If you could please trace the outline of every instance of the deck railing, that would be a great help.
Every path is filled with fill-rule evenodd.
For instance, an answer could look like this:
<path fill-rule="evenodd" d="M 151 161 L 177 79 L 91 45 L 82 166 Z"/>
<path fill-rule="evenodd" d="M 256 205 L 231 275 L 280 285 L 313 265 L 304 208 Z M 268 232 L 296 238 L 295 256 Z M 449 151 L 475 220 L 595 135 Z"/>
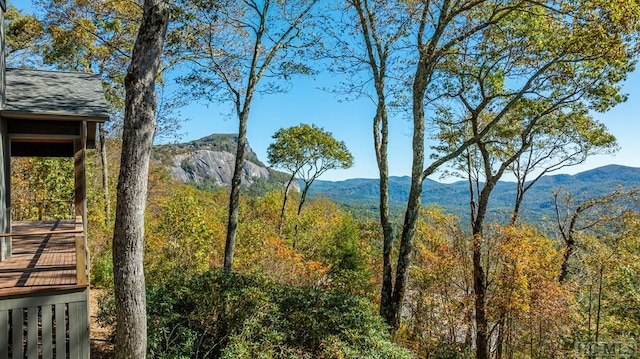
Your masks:
<path fill-rule="evenodd" d="M 33 231 L 26 233 L 12 233 L 0 234 L 0 237 L 11 237 L 34 236 L 44 236 L 56 234 L 73 234 L 75 242 L 76 281 L 77 285 L 89 285 L 89 254 L 86 234 L 81 216 L 76 216 L 74 225 L 74 229 L 58 230 Z"/>
<path fill-rule="evenodd" d="M 63 199 L 59 200 L 53 199 L 35 202 L 25 201 L 12 201 L 11 212 L 11 217 L 13 221 L 33 221 L 50 220 L 60 218 L 72 218 L 74 214 L 74 207 L 73 200 Z"/>
<path fill-rule="evenodd" d="M 47 359 L 84 359 L 89 358 L 89 342 L 88 287 L 62 291 L 42 292 L 22 295 L 0 300 L 0 359 L 42 358 Z"/>
<path fill-rule="evenodd" d="M 56 230 L 59 221 L 53 227 L 23 229 L 16 226 L 15 232 L 4 236 L 13 236 L 14 240 L 38 237 L 42 237 L 44 243 L 40 245 L 40 250 L 45 251 L 47 244 L 55 246 L 55 238 L 66 238 L 66 249 L 75 256 L 75 284 L 72 280 L 66 284 L 56 285 L 48 284 L 43 287 L 36 284 L 32 287 L 27 281 L 21 286 L 13 288 L 5 288 L 0 296 L 0 359 L 44 358 L 42 359 L 85 359 L 89 357 L 89 308 L 88 303 L 89 291 L 88 254 L 85 230 L 81 216 L 74 219 L 64 221 L 66 226 Z M 43 252 L 39 253 L 29 262 L 35 265 Z M 29 268 L 24 266 L 25 274 Z M 65 237 L 51 237 L 56 235 Z"/>

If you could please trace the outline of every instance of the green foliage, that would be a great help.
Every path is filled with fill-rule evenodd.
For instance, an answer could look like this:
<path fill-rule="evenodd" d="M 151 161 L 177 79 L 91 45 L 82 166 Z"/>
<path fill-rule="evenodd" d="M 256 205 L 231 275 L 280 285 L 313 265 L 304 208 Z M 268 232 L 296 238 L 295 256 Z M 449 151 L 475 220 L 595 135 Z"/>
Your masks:
<path fill-rule="evenodd" d="M 278 130 L 273 136 L 275 142 L 270 145 L 267 150 L 268 157 L 271 164 L 291 172 L 291 180 L 297 176 L 305 183 L 298 206 L 297 215 L 299 216 L 306 199 L 309 188 L 316 179 L 328 170 L 339 168 L 347 169 L 353 165 L 353 157 L 344 143 L 338 141 L 328 132 L 321 128 L 314 125 L 303 124 L 298 126 Z M 284 221 L 285 213 L 285 207 L 288 193 L 285 193 L 281 217 Z"/>
<path fill-rule="evenodd" d="M 327 274 L 332 286 L 330 287 L 354 293 L 365 294 L 370 284 L 370 280 L 373 274 L 367 265 L 366 260 L 366 256 L 370 254 L 366 250 L 368 246 L 360 241 L 360 232 L 355 222 L 348 216 L 339 226 L 334 234 L 326 240 L 326 244 L 322 249 L 322 256 L 327 263 L 331 265 Z"/>
<path fill-rule="evenodd" d="M 278 130 L 273 136 L 275 141 L 267 148 L 268 159 L 271 164 L 284 169 L 294 174 L 300 175 L 303 179 L 316 178 L 329 169 L 339 168 L 348 169 L 353 163 L 353 157 L 343 142 L 338 141 L 328 132 L 321 128 L 314 125 L 301 124 L 297 126 Z"/>
<path fill-rule="evenodd" d="M 471 359 L 472 357 L 468 350 L 465 349 L 463 344 L 459 343 L 446 343 L 438 343 L 438 346 L 430 354 L 430 358 L 437 359 Z"/>
<path fill-rule="evenodd" d="M 633 196 L 628 194 L 620 198 L 609 197 L 614 203 L 604 203 L 602 197 L 593 202 L 595 206 L 582 212 L 583 217 L 578 219 L 579 229 L 575 236 L 579 242 L 573 257 L 572 265 L 576 268 L 569 279 L 576 287 L 576 294 L 582 315 L 575 328 L 576 336 L 583 340 L 600 341 L 637 342 L 640 338 L 640 296 L 638 295 L 640 287 L 640 243 L 637 238 L 640 233 L 640 212 L 627 210 L 629 205 L 634 203 L 636 209 L 639 199 L 636 192 Z M 586 228 L 585 223 L 590 226 Z"/>
<path fill-rule="evenodd" d="M 44 27 L 45 37 L 43 43 L 38 52 L 45 64 L 64 70 L 98 73 L 102 78 L 106 99 L 114 116 L 108 127 L 119 127 L 124 104 L 124 77 L 131 58 L 131 54 L 142 14 L 142 8 L 137 4 L 126 0 L 100 1 L 66 0 L 40 0 L 35 3 L 41 11 L 40 20 Z"/>
<path fill-rule="evenodd" d="M 90 273 L 91 277 L 91 284 L 96 287 L 103 288 L 113 288 L 113 264 L 111 251 L 106 251 L 99 256 L 92 259 L 92 265 Z"/>
<path fill-rule="evenodd" d="M 232 274 L 216 270 L 211 270 L 199 275 L 188 277 L 178 271 L 167 273 L 170 277 L 167 283 L 151 287 L 148 291 L 149 325 L 149 353 L 152 358 L 386 358 L 412 358 L 408 352 L 391 343 L 386 328 L 367 300 L 340 292 L 325 292 L 309 288 L 294 287 L 277 284 L 264 277 Z"/>
<path fill-rule="evenodd" d="M 34 16 L 22 13 L 12 5 L 8 3 L 8 8 L 5 17 L 5 31 L 7 62 L 11 65 L 19 65 L 23 66 L 28 64 L 30 52 L 34 51 L 40 37 L 44 35 L 43 25 Z M 17 58 L 19 54 L 24 56 Z"/>
<path fill-rule="evenodd" d="M 181 185 L 167 188 L 166 196 L 157 199 L 158 203 L 153 203 L 153 213 L 147 216 L 147 232 L 145 240 L 146 260 L 145 267 L 152 278 L 162 278 L 165 272 L 170 272 L 178 267 L 193 272 L 202 272 L 211 266 L 220 264 L 220 254 L 223 248 L 220 240 L 224 233 L 224 203 L 226 203 L 226 195 L 220 192 L 216 193 L 209 193 L 196 190 L 185 185 Z"/>
<path fill-rule="evenodd" d="M 20 220 L 35 220 L 65 218 L 73 218 L 74 190 L 74 180 L 73 159 L 65 158 L 13 158 L 12 163 L 12 174 L 11 172 L 13 217 Z"/>

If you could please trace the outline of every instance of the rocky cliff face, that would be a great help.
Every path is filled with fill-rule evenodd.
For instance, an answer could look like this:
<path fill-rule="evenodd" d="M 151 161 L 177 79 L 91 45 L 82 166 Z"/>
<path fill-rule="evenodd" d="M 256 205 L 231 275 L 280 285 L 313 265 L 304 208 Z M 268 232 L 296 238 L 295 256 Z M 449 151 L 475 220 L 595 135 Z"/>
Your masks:
<path fill-rule="evenodd" d="M 184 183 L 195 182 L 195 183 L 212 182 L 219 186 L 230 185 L 234 170 L 235 158 L 235 154 L 224 151 L 197 150 L 195 151 L 176 155 L 173 159 L 173 164 L 170 168 L 171 174 L 178 180 Z M 243 167 L 242 184 L 248 186 L 259 180 L 269 181 L 270 174 L 267 168 L 247 160 L 244 160 Z"/>
<path fill-rule="evenodd" d="M 205 184 L 220 187 L 229 186 L 233 175 L 237 145 L 237 134 L 215 134 L 191 142 L 179 144 L 156 146 L 154 153 L 154 158 L 162 162 L 168 169 L 174 178 L 182 183 Z M 259 161 L 256 155 L 247 143 L 245 150 L 245 159 L 243 165 L 242 184 L 249 187 L 258 182 L 265 184 L 266 189 L 281 188 L 285 185 L 289 175 L 269 168 Z M 294 188 L 299 190 L 298 182 L 294 182 Z"/>

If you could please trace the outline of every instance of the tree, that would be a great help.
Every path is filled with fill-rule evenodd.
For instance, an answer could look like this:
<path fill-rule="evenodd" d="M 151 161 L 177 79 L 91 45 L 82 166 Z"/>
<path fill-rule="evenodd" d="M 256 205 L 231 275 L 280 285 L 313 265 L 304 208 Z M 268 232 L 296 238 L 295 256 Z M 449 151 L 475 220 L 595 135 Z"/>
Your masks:
<path fill-rule="evenodd" d="M 586 110 L 568 114 L 560 113 L 554 114 L 557 126 L 542 127 L 542 130 L 530 137 L 528 148 L 514 162 L 511 169 L 517 181 L 516 196 L 510 222 L 514 225 L 519 218 L 521 205 L 527 191 L 543 176 L 573 166 L 583 163 L 587 158 L 595 154 L 606 153 L 612 153 L 617 150 L 617 144 L 613 135 L 609 134 L 604 125 L 586 115 Z"/>
<path fill-rule="evenodd" d="M 411 14 L 406 14 L 404 4 L 394 1 L 384 1 L 350 0 L 346 9 L 341 11 L 347 12 L 352 8 L 355 14 L 336 24 L 332 19 L 341 17 L 328 17 L 326 30 L 336 47 L 331 46 L 326 56 L 333 59 L 333 70 L 346 74 L 349 79 L 343 91 L 351 95 L 370 98 L 376 108 L 372 123 L 372 131 L 377 164 L 379 173 L 380 192 L 379 211 L 383 245 L 382 282 L 380 308 L 380 313 L 387 323 L 392 326 L 392 333 L 397 328 L 400 306 L 392 306 L 393 288 L 392 248 L 395 239 L 393 225 L 390 214 L 389 197 L 388 143 L 389 139 L 389 105 L 403 95 L 396 93 L 394 88 L 398 86 L 397 79 L 406 75 L 404 46 L 408 46 L 405 41 L 411 21 Z M 352 32 L 353 23 L 356 31 L 361 33 L 365 52 L 361 52 L 360 43 L 352 41 L 344 41 L 344 34 Z M 373 78 L 374 91 L 371 95 L 366 89 Z"/>
<path fill-rule="evenodd" d="M 604 246 L 608 247 L 609 257 L 602 261 L 602 255 L 593 256 L 591 263 L 599 265 L 601 270 L 606 269 L 604 279 L 600 276 L 600 285 L 605 287 L 601 297 L 599 308 L 602 312 L 596 321 L 596 332 L 592 338 L 596 340 L 612 340 L 626 342 L 637 342 L 640 331 L 640 298 L 638 294 L 640 290 L 640 244 L 637 240 L 640 228 L 640 212 L 628 212 L 617 224 L 614 231 L 605 237 L 608 241 L 603 241 Z"/>
<path fill-rule="evenodd" d="M 430 207 L 422 209 L 416 232 L 416 243 L 412 268 L 411 286 L 413 294 L 405 305 L 409 308 L 408 323 L 406 336 L 428 357 L 433 356 L 437 358 L 448 357 L 461 357 L 453 354 L 470 351 L 472 347 L 473 308 L 472 293 L 472 277 L 467 269 L 471 267 L 471 259 L 469 255 L 469 245 L 466 234 L 461 230 L 459 220 L 456 216 L 444 213 L 441 209 Z"/>
<path fill-rule="evenodd" d="M 601 227 L 614 223 L 634 212 L 634 200 L 637 204 L 640 197 L 640 189 L 618 189 L 600 197 L 580 200 L 574 195 L 557 191 L 553 192 L 557 228 L 559 236 L 564 246 L 563 259 L 558 279 L 561 283 L 566 281 L 570 271 L 569 262 L 578 246 L 577 234 L 586 231 L 593 231 L 596 227 L 602 231 Z"/>
<path fill-rule="evenodd" d="M 27 66 L 34 65 L 33 63 L 36 59 L 32 56 L 40 45 L 40 41 L 44 33 L 43 24 L 34 16 L 22 13 L 9 3 L 5 17 L 6 61 L 8 65 L 15 66 Z"/>
<path fill-rule="evenodd" d="M 353 157 L 344 143 L 338 141 L 329 133 L 322 128 L 312 125 L 303 124 L 285 129 L 278 130 L 273 136 L 275 141 L 267 148 L 268 160 L 273 166 L 281 168 L 291 172 L 291 176 L 286 185 L 280 218 L 281 224 L 284 219 L 289 188 L 297 175 L 304 181 L 304 186 L 296 214 L 300 215 L 310 187 L 314 181 L 328 170 L 339 168 L 348 169 L 353 163 Z"/>
<path fill-rule="evenodd" d="M 381 294 L 380 312 L 395 333 L 400 323 L 402 303 L 406 289 L 423 181 L 444 163 L 459 155 L 472 141 L 465 142 L 463 147 L 433 161 L 430 165 L 425 167 L 425 107 L 440 97 L 447 80 L 439 68 L 446 56 L 457 51 L 456 44 L 468 38 L 478 39 L 484 29 L 494 25 L 511 12 L 522 6 L 527 1 L 511 1 L 507 3 L 488 1 L 462 1 L 413 2 L 351 1 L 356 26 L 354 30 L 363 35 L 363 44 L 349 40 L 341 55 L 350 62 L 337 70 L 354 69 L 363 76 L 349 76 L 350 85 L 346 88 L 369 97 L 376 103 L 376 114 L 374 118 L 374 140 L 380 175 L 380 189 L 381 224 L 383 229 L 383 282 Z M 395 238 L 392 225 L 388 215 L 388 161 L 387 157 L 388 131 L 388 114 L 392 102 L 395 110 L 413 119 L 413 149 L 410 193 L 401 230 L 395 278 L 391 256 Z M 372 79 L 375 95 L 368 95 L 365 90 Z"/>
<path fill-rule="evenodd" d="M 132 2 L 122 0 L 106 2 L 98 1 L 79 1 L 71 0 L 63 2 L 48 0 L 40 0 L 36 3 L 44 12 L 40 20 L 45 31 L 43 44 L 37 50 L 45 65 L 52 65 L 59 69 L 76 71 L 97 73 L 101 76 L 112 121 L 108 124 L 100 124 L 98 131 L 98 146 L 101 157 L 102 184 L 105 207 L 105 225 L 111 225 L 111 200 L 109 192 L 109 173 L 107 163 L 107 151 L 106 140 L 110 133 L 121 129 L 125 95 L 124 84 L 125 70 L 131 58 L 131 53 L 142 13 L 142 7 Z"/>
<path fill-rule="evenodd" d="M 572 313 L 576 306 L 572 304 L 572 294 L 557 281 L 562 250 L 556 246 L 552 238 L 530 226 L 524 225 L 507 225 L 490 225 L 485 232 L 484 256 L 489 284 L 487 288 L 487 315 L 490 321 L 492 357 L 541 357 L 548 358 L 560 356 L 564 340 L 571 332 Z M 429 208 L 422 210 L 417 230 L 415 253 L 412 269 L 411 286 L 412 293 L 405 301 L 407 323 L 400 332 L 403 340 L 407 340 L 429 357 L 444 358 L 462 358 L 473 357 L 474 304 L 471 241 L 468 234 L 458 226 L 458 219 L 452 215 L 444 215 L 440 210 Z"/>
<path fill-rule="evenodd" d="M 484 357 L 489 347 L 489 320 L 487 313 L 488 270 L 483 263 L 483 247 L 486 240 L 483 232 L 491 194 L 499 179 L 536 144 L 534 157 L 541 155 L 547 166 L 541 161 L 530 162 L 523 174 L 538 170 L 546 173 L 555 168 L 582 161 L 593 152 L 615 147 L 615 138 L 609 134 L 604 126 L 591 118 L 588 110 L 605 111 L 625 99 L 620 93 L 619 83 L 633 67 L 634 59 L 628 51 L 638 44 L 622 42 L 616 36 L 601 38 L 600 29 L 588 19 L 584 22 L 567 22 L 566 13 L 582 20 L 583 14 L 579 11 L 591 11 L 586 7 L 546 10 L 538 6 L 531 6 L 533 13 L 548 14 L 542 18 L 522 12 L 513 12 L 496 27 L 484 30 L 484 41 L 480 44 L 471 39 L 461 42 L 447 69 L 453 74 L 454 88 L 450 96 L 459 102 L 444 101 L 450 107 L 438 109 L 441 115 L 439 137 L 456 142 L 436 148 L 446 155 L 461 146 L 469 138 L 473 138 L 473 147 L 467 147 L 462 162 L 468 176 L 471 208 L 471 229 L 473 245 L 474 286 L 477 335 L 476 342 L 478 358 Z M 525 189 L 522 179 L 511 219 L 515 222 Z M 588 38 L 605 47 L 593 49 L 581 46 Z M 568 154 L 557 151 L 547 155 L 560 142 Z M 523 85 L 508 85 L 509 79 L 518 77 Z M 562 44 L 558 44 L 554 37 L 562 33 Z M 522 53 L 536 56 L 535 64 Z M 624 34 L 634 29 L 617 29 Z M 546 141 L 550 148 L 539 148 Z M 509 33 L 509 39 L 504 39 L 504 33 Z M 566 74 L 571 74 L 572 78 L 569 82 Z M 534 168 L 535 163 L 543 168 Z"/>
<path fill-rule="evenodd" d="M 155 82 L 158 75 L 164 42 L 169 20 L 169 1 L 161 0 L 145 0 L 143 7 L 143 16 L 125 80 L 126 97 L 121 164 L 117 190 L 117 201 L 113 245 L 114 278 L 117 324 L 115 358 L 145 358 L 147 348 L 145 282 L 143 266 L 144 240 L 144 218 L 146 203 L 149 159 L 155 126 L 156 101 Z"/>
<path fill-rule="evenodd" d="M 246 136 L 251 106 L 255 94 L 284 91 L 285 87 L 273 82 L 264 84 L 264 78 L 288 78 L 293 75 L 312 73 L 311 69 L 300 62 L 305 49 L 317 40 L 310 34 L 308 21 L 311 10 L 319 0 L 299 0 L 284 2 L 267 0 L 220 3 L 206 0 L 184 3 L 183 12 L 182 32 L 177 32 L 171 38 L 172 51 L 179 54 L 188 61 L 190 74 L 182 78 L 193 96 L 211 101 L 231 102 L 238 124 L 237 148 L 229 201 L 229 211 L 225 251 L 224 269 L 232 271 L 238 222 L 241 180 L 247 143 Z"/>
<path fill-rule="evenodd" d="M 603 196 L 592 198 L 560 192 L 554 192 L 559 239 L 562 246 L 560 250 L 562 254 L 559 274 L 555 280 L 567 288 L 573 288 L 576 301 L 581 311 L 580 316 L 574 320 L 574 336 L 582 340 L 597 341 L 614 341 L 625 342 L 637 339 L 639 321 L 637 299 L 638 278 L 636 269 L 640 252 L 637 241 L 640 192 L 638 188 L 626 189 L 619 188 Z"/>
<path fill-rule="evenodd" d="M 549 81 L 566 82 L 576 68 L 580 69 L 580 59 L 585 61 L 604 48 L 626 56 L 633 52 L 637 22 L 617 21 L 610 31 L 620 35 L 603 36 L 601 22 L 592 20 L 601 10 L 598 6 L 608 7 L 603 11 L 620 21 L 618 15 L 628 10 L 625 5 L 618 7 L 587 2 L 574 5 L 552 4 L 524 1 L 496 2 L 492 1 L 426 2 L 421 1 L 398 7 L 400 15 L 379 17 L 372 2 L 354 3 L 356 10 L 364 9 L 356 30 L 364 35 L 365 44 L 373 38 L 373 34 L 380 34 L 377 29 L 388 29 L 389 24 L 404 18 L 404 31 L 410 34 L 396 49 L 404 55 L 404 63 L 413 68 L 408 82 L 395 82 L 395 86 L 404 87 L 408 105 L 399 109 L 412 118 L 413 134 L 412 180 L 400 238 L 395 280 L 391 276 L 391 265 L 384 267 L 381 312 L 393 329 L 398 327 L 411 259 L 416 220 L 418 215 L 423 181 L 445 163 L 459 156 L 480 139 L 491 134 L 492 130 L 521 99 L 537 93 L 542 96 L 551 94 L 542 90 Z M 477 87 L 467 88 L 457 79 L 452 67 L 469 64 L 486 65 L 486 71 L 478 75 L 483 78 L 504 77 L 504 82 L 497 81 L 487 97 L 475 98 L 472 108 L 482 111 L 491 111 L 496 106 L 501 106 L 495 115 L 478 124 L 474 132 L 469 129 L 456 145 L 435 155 L 430 163 L 425 162 L 425 144 L 428 125 L 434 124 L 440 109 L 449 107 L 452 112 L 468 113 L 464 104 L 456 103 L 456 94 L 470 90 L 485 90 Z M 388 50 L 392 48 L 365 46 L 364 53 L 352 47 L 352 59 L 368 65 L 370 77 L 376 90 L 385 83 L 376 77 L 376 66 L 371 66 L 370 58 L 377 58 L 380 49 Z M 587 39 L 597 44 L 608 39 L 614 42 L 610 48 L 580 46 Z M 545 30 L 544 37 L 532 33 L 526 34 L 526 29 Z M 518 53 L 521 57 L 514 63 L 509 63 L 510 53 Z M 479 357 L 486 357 L 486 347 L 480 345 L 478 349 Z M 594 86 L 590 92 L 606 91 L 610 88 Z M 385 238 L 385 247 L 390 248 L 394 237 Z M 625 69 L 629 62 L 622 58 L 619 68 Z M 506 66 L 511 75 L 500 75 Z M 498 68 L 490 67 L 491 63 L 502 64 Z M 621 77 L 612 71 L 612 80 Z M 438 126 L 433 126 L 433 132 L 438 133 Z M 500 54 L 508 55 L 500 60 Z M 388 75 L 385 80 L 394 81 Z M 532 26 L 519 25 L 523 22 Z"/>

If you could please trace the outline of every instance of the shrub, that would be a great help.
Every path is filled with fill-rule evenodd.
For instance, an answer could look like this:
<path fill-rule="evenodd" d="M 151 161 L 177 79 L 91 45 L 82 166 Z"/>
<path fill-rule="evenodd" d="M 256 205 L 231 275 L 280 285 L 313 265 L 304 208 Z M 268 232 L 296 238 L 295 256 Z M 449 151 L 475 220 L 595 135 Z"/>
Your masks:
<path fill-rule="evenodd" d="M 113 288 L 113 265 L 111 251 L 108 251 L 103 253 L 97 257 L 93 260 L 90 274 L 91 276 L 91 284 L 96 287 L 103 288 Z"/>
<path fill-rule="evenodd" d="M 164 285 L 148 288 L 149 331 L 149 349 L 151 358 L 366 358 L 412 358 L 409 352 L 391 343 L 386 326 L 366 299 L 340 292 L 325 292 L 306 287 L 294 287 L 275 283 L 265 277 L 230 274 L 215 269 L 204 273 L 186 277 L 180 273 L 174 274 Z"/>

